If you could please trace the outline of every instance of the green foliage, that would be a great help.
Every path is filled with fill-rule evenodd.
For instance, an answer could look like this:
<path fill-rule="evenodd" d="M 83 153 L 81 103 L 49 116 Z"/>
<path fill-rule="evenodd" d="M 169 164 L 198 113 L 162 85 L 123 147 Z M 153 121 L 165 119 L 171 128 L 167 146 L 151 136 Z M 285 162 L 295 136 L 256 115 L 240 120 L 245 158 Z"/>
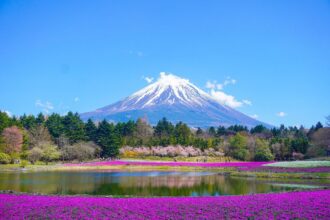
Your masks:
<path fill-rule="evenodd" d="M 102 150 L 102 152 L 101 156 L 106 157 L 116 157 L 119 153 L 119 148 L 121 140 L 120 134 L 118 129 L 115 129 L 115 127 L 113 124 L 109 124 L 106 120 L 103 120 L 99 125 L 97 133 L 97 143 L 101 146 Z"/>
<path fill-rule="evenodd" d="M 20 162 L 20 166 L 21 168 L 25 168 L 28 164 L 28 161 L 26 160 L 21 160 Z"/>
<path fill-rule="evenodd" d="M 85 126 L 86 138 L 89 140 L 96 142 L 97 140 L 97 128 L 93 121 L 90 119 L 89 118 Z"/>
<path fill-rule="evenodd" d="M 45 118 L 43 114 L 41 113 L 39 113 L 35 121 L 36 121 L 36 124 L 39 125 L 39 126 L 44 124 L 45 120 Z"/>
<path fill-rule="evenodd" d="M 9 164 L 11 162 L 11 158 L 10 155 L 3 153 L 0 152 L 0 164 Z"/>
<path fill-rule="evenodd" d="M 57 146 L 50 143 L 45 143 L 41 146 L 40 147 L 42 151 L 42 155 L 41 159 L 47 163 L 51 161 L 52 161 L 56 160 L 60 158 L 60 152 L 58 150 Z"/>
<path fill-rule="evenodd" d="M 36 126 L 37 122 L 36 123 L 36 119 L 34 115 L 28 115 L 27 117 L 24 113 L 24 115 L 20 117 L 20 122 L 24 128 L 29 130 L 30 129 Z"/>
<path fill-rule="evenodd" d="M 146 146 L 150 147 L 155 146 L 166 146 L 173 145 L 192 146 L 198 148 L 204 152 L 210 148 L 218 149 L 230 156 L 240 160 L 282 160 L 292 160 L 295 154 L 301 157 L 310 157 L 323 156 L 327 155 L 330 142 L 330 128 L 324 127 L 320 122 L 313 126 L 309 130 L 302 127 L 286 127 L 283 125 L 269 129 L 262 125 L 258 125 L 249 131 L 247 127 L 240 125 L 234 125 L 227 128 L 223 126 L 216 127 L 212 127 L 205 129 L 198 128 L 195 132 L 183 122 L 173 124 L 164 118 L 157 123 L 155 127 L 151 127 L 145 119 L 139 119 L 135 121 L 122 122 L 115 125 L 104 121 L 99 124 L 95 124 L 91 119 L 85 123 L 81 120 L 78 114 L 70 112 L 64 116 L 55 113 L 46 118 L 41 112 L 38 116 L 28 115 L 24 115 L 19 118 L 10 117 L 4 112 L 0 112 L 0 132 L 15 125 L 23 136 L 23 141 L 16 137 L 18 141 L 9 143 L 8 140 L 13 140 L 11 134 L 5 138 L 2 134 L 0 137 L 0 152 L 8 152 L 12 158 L 29 159 L 32 163 L 41 160 L 47 161 L 56 160 L 58 152 L 57 147 L 63 152 L 63 147 L 74 145 L 81 142 L 92 141 L 101 147 L 101 157 L 117 157 L 119 148 L 125 146 L 137 147 Z M 45 151 L 44 147 L 45 143 L 55 147 Z M 44 151 L 52 157 L 44 157 Z"/>
<path fill-rule="evenodd" d="M 41 159 L 43 155 L 43 151 L 42 149 L 38 147 L 36 147 L 32 148 L 32 149 L 28 151 L 27 159 L 33 164 Z"/>
<path fill-rule="evenodd" d="M 291 141 L 291 147 L 293 151 L 298 152 L 304 154 L 306 153 L 309 146 L 309 142 L 308 142 L 307 138 L 297 138 L 292 140 Z"/>
<path fill-rule="evenodd" d="M 237 134 L 229 139 L 229 144 L 228 155 L 231 156 L 236 159 L 245 161 L 249 159 L 249 152 L 247 148 L 247 144 L 248 144 L 247 138 L 239 133 L 237 133 Z"/>
<path fill-rule="evenodd" d="M 163 119 L 159 121 L 154 129 L 154 132 L 155 136 L 161 138 L 165 137 L 169 137 L 169 136 L 173 135 L 174 131 L 174 127 L 172 123 L 170 122 L 165 118 L 163 118 Z"/>
<path fill-rule="evenodd" d="M 228 127 L 228 130 L 236 132 L 242 132 L 243 131 L 248 132 L 248 128 L 246 126 L 238 125 L 235 125 Z"/>
<path fill-rule="evenodd" d="M 217 136 L 222 136 L 227 134 L 227 129 L 223 126 L 219 126 L 217 129 Z"/>
<path fill-rule="evenodd" d="M 85 126 L 83 122 L 80 118 L 78 114 L 79 113 L 72 114 L 74 113 L 70 112 L 63 118 L 62 124 L 63 123 L 64 132 L 65 136 L 69 139 L 70 144 L 77 143 L 78 141 L 82 141 L 86 139 L 85 130 L 84 126 Z"/>
<path fill-rule="evenodd" d="M 10 117 L 6 114 L 8 113 L 4 112 L 0 111 L 0 133 L 2 133 L 2 132 L 5 128 L 10 127 L 12 123 L 11 124 L 11 120 Z"/>
<path fill-rule="evenodd" d="M 175 135 L 176 140 L 176 144 L 178 144 L 186 146 L 190 144 L 190 140 L 192 135 L 190 128 L 185 124 L 181 122 L 177 123 L 179 124 L 176 124 L 174 133 Z"/>
<path fill-rule="evenodd" d="M 260 133 L 266 132 L 267 130 L 268 129 L 264 126 L 262 125 L 258 125 L 256 126 L 250 130 L 251 134 Z"/>
<path fill-rule="evenodd" d="M 257 140 L 256 138 L 256 150 L 254 158 L 255 161 L 270 161 L 274 159 L 274 157 L 269 147 L 267 142 L 264 140 L 258 138 Z"/>
<path fill-rule="evenodd" d="M 47 128 L 48 128 L 49 132 L 54 139 L 56 139 L 60 137 L 60 136 L 64 134 L 64 126 L 62 122 L 63 119 L 62 118 L 59 114 L 53 113 L 54 114 L 50 115 L 45 123 Z"/>
<path fill-rule="evenodd" d="M 216 136 L 216 131 L 214 127 L 212 125 L 208 130 L 208 134 L 213 137 Z"/>

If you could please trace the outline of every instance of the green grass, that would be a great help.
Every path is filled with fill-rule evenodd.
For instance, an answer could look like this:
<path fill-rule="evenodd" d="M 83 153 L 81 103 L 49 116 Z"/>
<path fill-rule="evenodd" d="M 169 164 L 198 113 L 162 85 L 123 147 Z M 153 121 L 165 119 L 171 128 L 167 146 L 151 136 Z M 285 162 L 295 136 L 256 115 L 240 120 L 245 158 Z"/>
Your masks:
<path fill-rule="evenodd" d="M 285 179 L 330 179 L 330 173 L 283 173 L 263 172 L 258 172 L 240 171 L 233 171 L 228 174 L 232 176 L 242 177 L 246 177 L 265 178 L 271 178 L 278 179 L 276 178 Z"/>
<path fill-rule="evenodd" d="M 319 167 L 330 166 L 330 161 L 293 161 L 289 162 L 279 162 L 263 165 L 266 166 L 278 167 L 295 168 L 302 168 Z"/>

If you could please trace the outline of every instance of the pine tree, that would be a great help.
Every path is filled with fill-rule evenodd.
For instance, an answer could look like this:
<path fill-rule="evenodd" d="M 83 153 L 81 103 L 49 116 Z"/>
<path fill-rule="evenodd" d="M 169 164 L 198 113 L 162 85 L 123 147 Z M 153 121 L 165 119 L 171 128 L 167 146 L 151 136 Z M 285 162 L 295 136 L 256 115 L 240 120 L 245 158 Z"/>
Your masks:
<path fill-rule="evenodd" d="M 120 138 L 120 132 L 118 128 L 116 130 L 114 125 L 113 124 L 109 124 L 106 120 L 103 120 L 99 125 L 97 131 L 97 141 L 98 145 L 100 145 L 102 149 L 102 154 L 100 154 L 104 157 L 111 157 L 111 158 L 115 157 L 119 154 Z"/>
<path fill-rule="evenodd" d="M 45 123 L 47 128 L 48 128 L 49 132 L 53 138 L 53 139 L 57 139 L 58 138 L 62 135 L 64 134 L 64 126 L 62 122 L 62 118 L 59 114 L 53 113 L 53 114 L 49 116 Z"/>
<path fill-rule="evenodd" d="M 86 138 L 90 141 L 92 141 L 96 142 L 97 140 L 97 128 L 93 121 L 90 119 L 88 119 L 87 123 L 85 125 Z"/>
<path fill-rule="evenodd" d="M 63 118 L 62 124 L 63 123 L 64 132 L 65 136 L 69 139 L 70 144 L 76 143 L 79 141 L 85 140 L 86 138 L 86 136 L 83 122 L 80 118 L 78 114 L 79 113 L 72 114 L 74 113 L 70 112 Z"/>
<path fill-rule="evenodd" d="M 37 115 L 36 122 L 38 125 L 42 125 L 45 121 L 45 118 L 43 114 L 41 113 L 40 113 Z"/>

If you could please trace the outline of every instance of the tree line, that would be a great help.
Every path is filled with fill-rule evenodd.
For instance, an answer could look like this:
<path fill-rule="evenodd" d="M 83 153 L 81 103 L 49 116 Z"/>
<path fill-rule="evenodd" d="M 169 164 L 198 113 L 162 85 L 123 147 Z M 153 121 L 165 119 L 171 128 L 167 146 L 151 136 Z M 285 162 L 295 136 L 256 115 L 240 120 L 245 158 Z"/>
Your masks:
<path fill-rule="evenodd" d="M 193 129 L 183 122 L 173 124 L 165 118 L 162 119 L 153 127 L 144 119 L 113 124 L 105 120 L 96 123 L 91 120 L 85 122 L 81 120 L 78 113 L 70 112 L 63 116 L 55 113 L 46 116 L 41 113 L 36 116 L 32 115 L 23 115 L 19 117 L 10 117 L 4 112 L 0 112 L 0 163 L 9 163 L 18 159 L 29 160 L 32 164 L 40 160 L 47 162 L 58 160 L 87 160 L 97 158 L 113 158 L 118 156 L 120 148 L 127 146 L 132 147 L 145 147 L 168 146 L 193 147 L 202 152 L 220 152 L 227 156 L 240 160 L 253 160 L 257 161 L 278 160 L 287 160 L 326 156 L 330 150 L 330 128 L 323 126 L 320 122 L 308 129 L 301 127 L 287 127 L 283 125 L 269 129 L 262 125 L 249 129 L 242 125 L 211 127 L 205 129 L 199 128 Z M 325 126 L 330 126 L 330 115 Z"/>

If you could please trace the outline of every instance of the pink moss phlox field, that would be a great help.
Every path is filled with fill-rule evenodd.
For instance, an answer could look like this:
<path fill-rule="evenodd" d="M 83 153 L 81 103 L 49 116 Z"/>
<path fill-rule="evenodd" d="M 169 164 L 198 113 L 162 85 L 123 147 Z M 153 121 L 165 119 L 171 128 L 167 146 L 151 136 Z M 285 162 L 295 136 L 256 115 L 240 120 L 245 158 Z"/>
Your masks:
<path fill-rule="evenodd" d="M 261 194 L 238 196 L 202 197 L 132 198 L 117 198 L 54 196 L 21 195 L 5 194 L 0 194 L 0 218 L 3 219 L 108 219 L 132 219 L 136 220 L 143 219 L 330 219 L 330 190 L 322 190 L 318 191 L 293 192 L 285 193 Z"/>
<path fill-rule="evenodd" d="M 203 162 L 159 162 L 137 161 L 121 161 L 115 160 L 113 161 L 91 162 L 91 163 L 69 164 L 65 164 L 65 166 L 104 166 L 125 165 L 130 165 L 151 166 L 178 166 L 209 167 L 246 167 L 252 168 L 261 166 L 270 162 Z"/>

